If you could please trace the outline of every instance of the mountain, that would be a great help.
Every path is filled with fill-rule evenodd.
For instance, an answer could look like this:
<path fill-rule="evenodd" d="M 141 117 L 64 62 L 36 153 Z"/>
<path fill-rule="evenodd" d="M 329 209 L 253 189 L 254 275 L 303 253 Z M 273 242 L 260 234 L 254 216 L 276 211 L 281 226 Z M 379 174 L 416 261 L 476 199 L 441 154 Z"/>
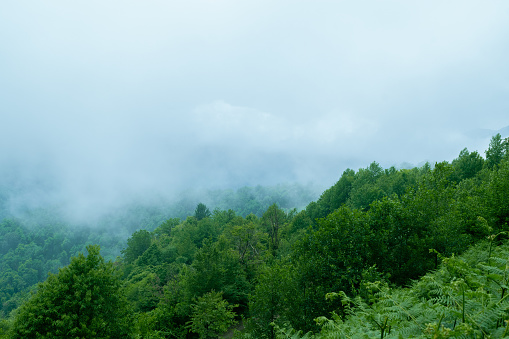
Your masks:
<path fill-rule="evenodd" d="M 509 125 L 498 130 L 486 129 L 477 129 L 471 130 L 465 133 L 466 137 L 478 139 L 490 138 L 498 133 L 500 133 L 503 138 L 508 137 L 509 137 Z"/>

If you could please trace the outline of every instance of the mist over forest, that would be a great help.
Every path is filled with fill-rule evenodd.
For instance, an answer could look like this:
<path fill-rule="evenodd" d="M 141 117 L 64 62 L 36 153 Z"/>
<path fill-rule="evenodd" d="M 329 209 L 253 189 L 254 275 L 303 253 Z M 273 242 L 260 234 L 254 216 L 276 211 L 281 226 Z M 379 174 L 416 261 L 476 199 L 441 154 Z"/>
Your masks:
<path fill-rule="evenodd" d="M 230 153 L 223 147 L 216 150 L 204 147 L 194 154 L 195 150 L 190 151 L 189 157 L 181 162 L 185 167 L 164 173 L 159 169 L 149 169 L 140 177 L 132 171 L 143 171 L 135 165 L 126 167 L 126 173 L 115 175 L 94 162 L 80 168 L 75 168 L 75 163 L 83 160 L 71 158 L 70 162 L 57 166 L 51 163 L 51 159 L 44 159 L 36 164 L 30 164 L 32 159 L 28 158 L 18 162 L 7 162 L 1 167 L 0 192 L 0 211 L 2 218 L 12 217 L 27 220 L 41 218 L 37 211 L 51 211 L 51 220 L 68 223 L 73 225 L 92 226 L 109 224 L 110 229 L 129 218 L 130 228 L 146 223 L 142 218 L 136 216 L 136 208 L 152 209 L 161 215 L 160 221 L 171 217 L 183 218 L 192 213 L 196 205 L 201 202 L 212 208 L 228 209 L 233 207 L 232 197 L 236 195 L 249 195 L 258 199 L 267 199 L 264 208 L 275 202 L 288 209 L 294 208 L 301 209 L 318 198 L 325 188 L 333 184 L 344 170 L 358 164 L 354 161 L 338 162 L 335 168 L 333 160 L 328 163 L 326 158 L 312 155 L 300 161 L 284 155 L 259 155 L 251 153 L 248 161 L 238 160 L 237 154 Z M 490 137 L 499 132 L 507 134 L 507 127 L 499 130 L 473 130 L 469 139 L 471 143 L 481 145 L 488 142 Z M 380 161 L 396 168 L 410 168 L 422 166 L 429 159 L 423 159 L 420 163 Z M 263 193 L 263 189 L 278 188 L 281 192 L 269 198 L 271 193 Z M 260 214 L 260 210 L 253 208 L 252 213 Z M 153 159 L 147 159 L 147 164 L 152 164 Z M 117 171 L 117 167 L 109 169 Z"/>
<path fill-rule="evenodd" d="M 373 3 L 366 7 L 359 4 L 274 4 L 268 1 L 167 3 L 80 2 L 72 4 L 57 0 L 28 6 L 17 2 L 4 3 L 0 12 L 0 186 L 8 190 L 8 205 L 17 210 L 22 205 L 56 205 L 78 219 L 90 218 L 130 202 L 171 199 L 188 189 L 235 189 L 245 186 L 310 183 L 322 188 L 331 186 L 346 168 L 359 169 L 376 160 L 385 168 L 414 166 L 454 159 L 464 147 L 481 153 L 488 148 L 489 138 L 508 125 L 507 62 L 508 46 L 506 4 L 500 1 L 480 6 L 474 2 L 455 1 L 446 3 L 402 4 L 395 0 L 385 5 Z"/>
<path fill-rule="evenodd" d="M 0 338 L 27 338 L 56 335 L 71 338 L 270 338 L 298 338 L 503 337 L 509 334 L 508 262 L 509 240 L 509 62 L 509 2 L 464 0 L 413 2 L 394 0 L 375 2 L 232 0 L 151 1 L 52 0 L 27 4 L 19 0 L 0 3 Z"/>

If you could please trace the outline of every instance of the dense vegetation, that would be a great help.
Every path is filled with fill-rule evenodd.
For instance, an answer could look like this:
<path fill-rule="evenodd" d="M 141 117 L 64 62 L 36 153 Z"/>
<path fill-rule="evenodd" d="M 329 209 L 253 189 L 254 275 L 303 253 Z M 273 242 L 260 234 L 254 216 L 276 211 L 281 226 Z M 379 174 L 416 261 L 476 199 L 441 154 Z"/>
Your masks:
<path fill-rule="evenodd" d="M 384 169 L 374 162 L 364 169 L 344 171 L 337 183 L 301 211 L 277 204 L 267 205 L 261 214 L 247 214 L 248 209 L 215 208 L 211 211 L 205 203 L 198 203 L 183 221 L 180 217 L 167 218 L 154 228 L 139 229 L 132 233 L 118 258 L 112 263 L 105 263 L 95 246 L 88 247 L 88 257 L 80 254 L 91 238 L 74 239 L 81 234 L 72 232 L 56 240 L 54 234 L 65 234 L 65 228 L 26 231 L 15 221 L 5 219 L 2 225 L 2 262 L 2 330 L 5 337 L 24 338 L 42 335 L 50 337 L 65 333 L 67 337 L 216 338 L 232 327 L 237 328 L 233 335 L 239 338 L 389 338 L 503 337 L 509 334 L 508 270 L 509 194 L 509 140 L 494 136 L 485 157 L 464 149 L 455 160 L 411 169 Z M 27 294 L 27 289 L 47 272 L 68 264 Z M 118 330 L 109 333 L 103 329 L 110 325 Z M 90 312 L 77 319 L 79 309 Z M 116 304 L 115 313 L 106 308 Z M 68 295 L 85 296 L 73 300 Z"/>
<path fill-rule="evenodd" d="M 0 190 L 1 219 L 0 224 L 0 318 L 5 318 L 10 312 L 21 304 L 32 286 L 46 279 L 48 272 L 56 273 L 58 269 L 70 263 L 70 258 L 85 252 L 88 244 L 99 244 L 102 248 L 101 253 L 107 260 L 115 260 L 126 245 L 126 239 L 136 230 L 142 229 L 152 231 L 166 220 L 173 220 L 176 224 L 181 222 L 181 216 L 193 215 L 201 197 L 213 206 L 222 206 L 227 201 L 235 201 L 236 214 L 245 216 L 248 209 L 260 216 L 273 202 L 287 209 L 295 204 L 305 205 L 304 201 L 310 202 L 314 194 L 311 186 L 287 185 L 269 187 L 243 187 L 237 190 L 212 190 L 200 192 L 183 192 L 177 200 L 169 202 L 161 200 L 148 204 L 130 203 L 123 207 L 121 214 L 114 211 L 99 218 L 94 218 L 95 222 L 82 225 L 70 225 L 61 214 L 57 206 L 50 206 L 34 208 L 26 206 L 14 213 L 9 207 L 8 201 L 13 189 L 12 186 L 3 186 Z"/>

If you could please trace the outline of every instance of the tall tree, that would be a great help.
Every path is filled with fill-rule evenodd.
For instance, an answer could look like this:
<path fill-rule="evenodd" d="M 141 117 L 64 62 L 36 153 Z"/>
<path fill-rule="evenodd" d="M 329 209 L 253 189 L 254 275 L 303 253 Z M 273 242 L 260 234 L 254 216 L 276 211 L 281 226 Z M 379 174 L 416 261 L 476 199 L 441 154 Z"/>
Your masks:
<path fill-rule="evenodd" d="M 220 292 L 211 291 L 196 299 L 196 303 L 192 305 L 193 313 L 190 321 L 188 325 L 190 331 L 198 334 L 200 339 L 214 338 L 218 338 L 219 335 L 226 332 L 230 326 L 234 324 L 235 312 L 233 312 L 234 305 L 232 305 L 222 298 L 222 293 Z"/>
<path fill-rule="evenodd" d="M 262 216 L 262 223 L 269 235 L 269 246 L 274 256 L 279 246 L 281 229 L 287 220 L 287 215 L 283 210 L 279 208 L 277 204 L 272 204 L 268 209 Z"/>
<path fill-rule="evenodd" d="M 474 177 L 483 167 L 484 163 L 484 159 L 476 152 L 470 153 L 466 147 L 460 153 L 457 159 L 453 160 L 452 164 L 454 168 L 454 172 L 452 178 L 457 182 L 466 179 Z"/>
<path fill-rule="evenodd" d="M 19 309 L 14 322 L 11 337 L 16 338 L 131 338 L 131 324 L 127 302 L 121 290 L 121 282 L 119 274 L 110 261 L 106 263 L 99 253 L 99 246 L 87 246 L 88 253 L 86 257 L 82 254 L 72 258 L 70 265 L 60 269 L 58 274 L 50 275 L 46 281 L 38 285 L 37 292 L 24 304 Z"/>
<path fill-rule="evenodd" d="M 367 268 L 367 261 L 370 251 L 369 246 L 370 232 L 365 212 L 343 206 L 326 217 L 318 221 L 318 229 L 306 235 L 296 243 L 292 261 L 296 266 L 297 275 L 296 279 L 300 290 L 293 292 L 302 296 L 301 306 L 293 308 L 294 316 L 291 322 L 296 328 L 307 331 L 315 329 L 316 325 L 308 320 L 333 311 L 342 314 L 341 302 L 330 303 L 325 301 L 325 295 L 330 292 L 343 291 L 348 294 L 352 293 L 361 281 L 363 269 Z"/>
<path fill-rule="evenodd" d="M 486 166 L 490 169 L 499 164 L 504 156 L 505 152 L 505 145 L 499 132 L 496 135 L 492 137 L 489 146 L 488 150 L 486 150 Z"/>
<path fill-rule="evenodd" d="M 386 195 L 379 183 L 380 179 L 384 177 L 384 172 L 381 166 L 377 162 L 373 162 L 365 169 L 361 169 L 356 173 L 354 182 L 352 184 L 352 188 L 347 205 L 352 208 L 367 209 L 372 202 Z"/>
<path fill-rule="evenodd" d="M 246 274 L 240 262 L 236 251 L 231 248 L 226 238 L 224 236 L 214 243 L 208 240 L 204 242 L 204 246 L 196 252 L 194 261 L 187 271 L 183 275 L 183 279 L 189 296 L 200 296 L 213 290 L 223 292 L 223 297 L 231 303 L 238 304 L 244 309 L 247 304 L 247 296 L 249 289 L 249 285 L 246 279 Z"/>
<path fill-rule="evenodd" d="M 317 202 L 311 202 L 306 208 L 306 212 L 314 224 L 316 220 L 325 217 L 332 212 L 348 201 L 352 189 L 352 185 L 355 179 L 355 171 L 350 169 L 346 169 L 336 184 L 325 191 L 323 193 Z"/>
<path fill-rule="evenodd" d="M 491 172 L 488 184 L 487 196 L 488 204 L 488 208 L 490 212 L 490 218 L 496 231 L 505 231 L 509 230 L 509 159 L 505 158 L 496 169 Z"/>
<path fill-rule="evenodd" d="M 211 216 L 211 212 L 210 211 L 205 204 L 201 203 L 199 203 L 196 208 L 195 211 L 195 217 L 198 221 Z"/>
<path fill-rule="evenodd" d="M 127 248 L 126 248 L 120 252 L 124 255 L 124 260 L 128 263 L 132 263 L 140 256 L 150 247 L 151 243 L 151 235 L 149 231 L 143 230 L 139 230 L 134 233 L 127 241 Z"/>

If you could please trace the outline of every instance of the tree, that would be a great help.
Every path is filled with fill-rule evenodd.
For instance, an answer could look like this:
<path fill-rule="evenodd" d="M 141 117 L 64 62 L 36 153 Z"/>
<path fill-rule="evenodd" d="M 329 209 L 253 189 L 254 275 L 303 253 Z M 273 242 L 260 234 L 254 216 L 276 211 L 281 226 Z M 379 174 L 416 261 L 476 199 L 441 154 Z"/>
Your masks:
<path fill-rule="evenodd" d="M 306 235 L 295 244 L 292 258 L 297 274 L 296 278 L 299 290 L 294 292 L 302 297 L 301 306 L 293 308 L 293 318 L 291 322 L 292 326 L 304 331 L 315 330 L 316 324 L 309 321 L 323 314 L 327 314 L 334 311 L 341 315 L 342 307 L 340 301 L 328 302 L 324 298 L 327 293 L 341 291 L 351 295 L 360 282 L 363 271 L 367 266 L 370 251 L 369 247 L 370 231 L 366 214 L 361 211 L 342 206 L 325 218 L 318 220 L 318 229 Z"/>
<path fill-rule="evenodd" d="M 379 180 L 384 177 L 384 172 L 381 166 L 377 162 L 373 162 L 365 169 L 359 169 L 352 184 L 352 187 L 347 205 L 352 208 L 366 209 L 372 202 L 385 196 L 386 194 L 379 185 Z"/>
<path fill-rule="evenodd" d="M 344 204 L 348 201 L 352 189 L 352 185 L 355 179 L 355 170 L 348 169 L 343 172 L 343 174 L 335 185 L 323 192 L 323 193 L 316 203 L 312 201 L 306 208 L 306 212 L 313 223 L 316 223 L 316 220 L 325 217 Z"/>
<path fill-rule="evenodd" d="M 484 163 L 484 159 L 476 152 L 469 153 L 468 149 L 464 148 L 460 153 L 457 159 L 453 160 L 452 164 L 454 168 L 453 179 L 458 182 L 462 180 L 474 177 L 483 167 Z"/>
<path fill-rule="evenodd" d="M 489 169 L 493 168 L 494 166 L 499 164 L 504 156 L 505 152 L 506 145 L 505 144 L 505 140 L 503 141 L 500 134 L 498 133 L 492 137 L 489 146 L 488 150 L 485 151 L 486 155 L 486 164 Z"/>
<path fill-rule="evenodd" d="M 234 304 L 239 304 L 241 308 L 247 307 L 247 296 L 249 289 L 249 284 L 246 278 L 246 274 L 240 262 L 236 251 L 232 249 L 226 237 L 221 237 L 217 242 L 213 243 L 210 240 L 204 241 L 204 246 L 197 251 L 193 262 L 189 270 L 183 274 L 183 279 L 185 287 L 189 296 L 200 296 L 213 290 L 222 292 L 225 299 Z"/>
<path fill-rule="evenodd" d="M 454 174 L 454 167 L 447 162 L 435 163 L 435 168 L 424 175 L 418 183 L 416 188 L 408 191 L 402 198 L 403 205 L 406 211 L 406 219 L 411 222 L 407 223 L 410 234 L 408 241 L 413 253 L 405 264 L 406 270 L 414 276 L 406 276 L 412 279 L 422 275 L 428 270 L 438 267 L 439 261 L 438 253 L 428 250 L 433 249 L 443 255 L 448 255 L 464 251 L 470 240 L 469 236 L 464 233 L 465 225 L 458 210 L 458 205 L 454 198 L 455 188 L 455 183 L 450 180 Z"/>
<path fill-rule="evenodd" d="M 283 263 L 277 259 L 271 266 L 262 266 L 256 279 L 256 284 L 254 290 L 250 295 L 249 300 L 249 309 L 250 317 L 247 326 L 256 338 L 276 339 L 276 334 L 274 324 L 282 326 L 297 317 L 306 318 L 302 314 L 301 301 L 303 294 L 297 289 L 295 276 L 291 265 Z"/>
<path fill-rule="evenodd" d="M 487 185 L 488 189 L 487 193 L 488 209 L 490 213 L 490 219 L 496 231 L 507 231 L 509 228 L 509 159 L 506 159 L 502 161 L 496 169 L 492 171 Z"/>
<path fill-rule="evenodd" d="M 213 218 L 216 223 L 221 226 L 223 226 L 227 224 L 233 220 L 236 216 L 235 212 L 231 209 L 225 210 L 221 210 L 217 208 L 213 210 Z"/>
<path fill-rule="evenodd" d="M 121 251 L 124 256 L 124 260 L 128 263 L 132 263 L 140 256 L 150 247 L 151 243 L 151 235 L 149 231 L 143 230 L 139 230 L 134 233 L 127 241 L 127 248 Z"/>
<path fill-rule="evenodd" d="M 211 216 L 211 212 L 210 211 L 206 206 L 205 204 L 201 203 L 199 203 L 196 208 L 195 211 L 195 217 L 198 221 Z"/>
<path fill-rule="evenodd" d="M 47 280 L 39 285 L 36 293 L 32 295 L 30 299 L 20 307 L 15 317 L 12 332 L 12 338 L 53 338 L 57 337 L 74 338 L 129 338 L 131 334 L 131 324 L 128 305 L 121 288 L 120 273 L 116 270 L 111 262 L 106 263 L 99 253 L 99 246 L 87 246 L 88 253 L 86 257 L 81 253 L 76 257 L 72 257 L 70 265 L 59 270 L 58 274 L 50 274 Z"/>
<path fill-rule="evenodd" d="M 238 252 L 239 260 L 241 264 L 246 265 L 252 262 L 256 259 L 258 259 L 262 251 L 262 247 L 260 240 L 263 236 L 263 234 L 253 222 L 246 222 L 239 225 L 231 226 L 229 238 L 230 237 L 234 247 Z"/>
<path fill-rule="evenodd" d="M 287 215 L 283 210 L 279 208 L 277 204 L 272 204 L 268 209 L 262 216 L 262 223 L 265 228 L 268 232 L 269 236 L 270 248 L 274 256 L 279 246 L 280 240 L 280 236 L 281 230 L 287 220 Z"/>
<path fill-rule="evenodd" d="M 164 234 L 167 235 L 171 235 L 171 232 L 173 228 L 174 228 L 182 222 L 179 218 L 170 218 L 165 221 L 156 228 L 153 232 L 156 236 L 159 236 Z"/>
<path fill-rule="evenodd" d="M 509 137 L 506 137 L 503 141 L 502 144 L 505 158 L 509 156 Z"/>
<path fill-rule="evenodd" d="M 232 311 L 235 305 L 231 305 L 221 297 L 223 293 L 212 291 L 196 299 L 196 303 L 192 305 L 193 311 L 192 317 L 188 326 L 191 332 L 199 334 L 199 338 L 218 338 L 219 335 L 227 331 L 229 327 L 235 323 L 234 318 L 236 314 Z"/>
<path fill-rule="evenodd" d="M 382 272 L 390 275 L 392 282 L 399 284 L 405 284 L 408 280 L 410 275 L 414 273 L 411 265 L 420 258 L 415 251 L 412 235 L 413 231 L 412 226 L 412 222 L 407 220 L 404 209 L 400 200 L 396 197 L 391 198 L 386 197 L 372 203 L 367 214 L 368 221 L 371 232 L 368 243 L 370 260 L 369 265 L 376 265 L 377 269 Z"/>

